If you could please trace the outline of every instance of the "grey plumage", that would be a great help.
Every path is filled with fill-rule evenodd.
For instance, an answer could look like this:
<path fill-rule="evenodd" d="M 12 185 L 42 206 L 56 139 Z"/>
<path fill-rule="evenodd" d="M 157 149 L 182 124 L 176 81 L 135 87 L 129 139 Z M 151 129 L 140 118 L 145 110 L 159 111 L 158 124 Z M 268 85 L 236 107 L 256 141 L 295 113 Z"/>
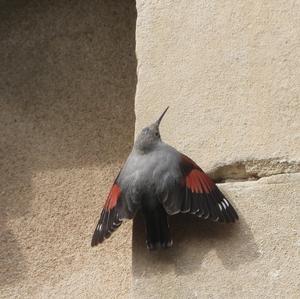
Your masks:
<path fill-rule="evenodd" d="M 147 245 L 150 250 L 159 247 L 171 247 L 172 242 L 167 221 L 167 214 L 172 215 L 181 212 L 194 214 L 205 219 L 209 218 L 215 221 L 233 222 L 238 218 L 237 214 L 226 198 L 208 176 L 192 160 L 161 140 L 159 129 L 160 123 L 168 108 L 167 108 L 158 120 L 141 131 L 136 140 L 132 150 L 128 158 L 116 179 L 102 211 L 100 219 L 93 235 L 92 246 L 102 242 L 106 238 L 120 225 L 123 219 L 132 219 L 138 210 L 141 210 L 145 217 L 147 234 Z"/>

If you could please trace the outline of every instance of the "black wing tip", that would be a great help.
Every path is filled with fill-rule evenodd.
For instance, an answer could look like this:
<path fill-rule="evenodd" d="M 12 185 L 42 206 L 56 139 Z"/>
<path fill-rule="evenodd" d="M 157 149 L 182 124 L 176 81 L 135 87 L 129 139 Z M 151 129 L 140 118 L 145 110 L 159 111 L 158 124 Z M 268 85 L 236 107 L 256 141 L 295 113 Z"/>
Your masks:
<path fill-rule="evenodd" d="M 219 209 L 218 214 L 220 217 L 221 222 L 229 223 L 233 223 L 239 220 L 239 216 L 230 202 L 219 189 L 216 185 L 215 187 L 212 191 L 212 194 L 214 198 L 217 205 L 217 209 Z"/>
<path fill-rule="evenodd" d="M 94 233 L 91 243 L 91 247 L 94 247 L 101 243 L 103 243 L 99 240 L 99 236 L 95 236 L 95 235 Z"/>
<path fill-rule="evenodd" d="M 232 205 L 229 202 L 229 204 L 223 214 L 224 214 L 226 223 L 234 223 L 239 220 L 238 214 L 236 212 Z M 227 201 L 228 203 L 228 200 Z"/>
<path fill-rule="evenodd" d="M 112 212 L 108 213 L 108 212 L 103 213 L 95 229 L 91 242 L 91 247 L 97 246 L 97 245 L 102 243 L 105 239 L 108 239 L 115 230 L 122 224 L 122 220 L 120 220 L 117 216 L 114 211 Z M 104 226 L 103 223 L 107 223 Z"/>
<path fill-rule="evenodd" d="M 91 245 L 91 247 L 94 247 L 98 245 L 99 243 L 96 242 L 92 240 Z"/>
<path fill-rule="evenodd" d="M 94 247 L 101 243 L 99 239 L 98 233 L 97 235 L 96 232 L 95 232 L 92 238 L 91 245 L 91 247 Z"/>
<path fill-rule="evenodd" d="M 95 247 L 96 246 L 104 241 L 103 232 L 101 229 L 99 231 L 99 222 L 94 232 L 91 242 L 91 247 Z"/>
<path fill-rule="evenodd" d="M 188 192 L 188 196 L 190 199 L 190 213 L 194 214 L 200 218 L 207 219 L 215 222 L 224 223 L 233 223 L 240 219 L 239 218 L 237 213 L 229 201 L 218 188 L 219 187 L 215 186 L 209 193 L 194 193 L 190 191 Z"/>

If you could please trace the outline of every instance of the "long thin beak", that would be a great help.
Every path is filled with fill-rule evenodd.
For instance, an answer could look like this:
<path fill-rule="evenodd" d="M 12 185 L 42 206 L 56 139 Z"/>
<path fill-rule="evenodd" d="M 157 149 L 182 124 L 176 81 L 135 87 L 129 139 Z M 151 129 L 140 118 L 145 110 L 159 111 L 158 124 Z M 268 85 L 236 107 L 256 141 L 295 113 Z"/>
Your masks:
<path fill-rule="evenodd" d="M 162 119 L 169 108 L 169 105 L 164 111 L 157 121 L 156 122 L 158 126 L 159 126 Z"/>

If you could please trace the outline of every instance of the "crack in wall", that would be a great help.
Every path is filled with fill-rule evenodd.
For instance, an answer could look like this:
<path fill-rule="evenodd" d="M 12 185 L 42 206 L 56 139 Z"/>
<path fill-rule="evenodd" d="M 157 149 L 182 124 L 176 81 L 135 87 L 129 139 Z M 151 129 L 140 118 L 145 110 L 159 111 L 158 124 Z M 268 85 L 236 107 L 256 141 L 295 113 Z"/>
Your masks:
<path fill-rule="evenodd" d="M 274 175 L 292 173 L 296 173 L 300 172 L 300 161 L 288 161 L 283 159 L 277 158 L 271 158 L 269 159 L 253 160 L 237 161 L 231 164 L 218 166 L 209 173 L 210 177 L 217 183 L 229 182 L 240 181 L 245 181 L 258 180 L 263 177 L 266 177 Z"/>

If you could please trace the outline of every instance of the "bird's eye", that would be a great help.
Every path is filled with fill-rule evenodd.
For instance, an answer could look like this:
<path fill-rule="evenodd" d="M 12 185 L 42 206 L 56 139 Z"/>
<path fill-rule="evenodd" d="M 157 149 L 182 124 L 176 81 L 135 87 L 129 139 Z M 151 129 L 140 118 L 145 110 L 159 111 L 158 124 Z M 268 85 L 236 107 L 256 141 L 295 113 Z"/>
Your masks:
<path fill-rule="evenodd" d="M 156 131 L 155 136 L 159 137 L 160 136 L 158 131 L 157 133 Z"/>

